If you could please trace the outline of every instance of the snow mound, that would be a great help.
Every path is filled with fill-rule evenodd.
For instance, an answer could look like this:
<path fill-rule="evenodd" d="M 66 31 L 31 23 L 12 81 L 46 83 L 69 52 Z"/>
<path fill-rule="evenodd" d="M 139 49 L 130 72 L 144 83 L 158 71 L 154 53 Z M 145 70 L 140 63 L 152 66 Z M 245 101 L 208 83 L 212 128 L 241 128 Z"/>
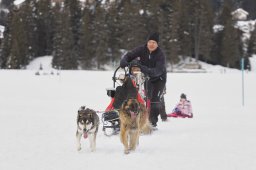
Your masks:
<path fill-rule="evenodd" d="M 188 73 L 227 73 L 227 72 L 231 73 L 235 73 L 240 71 L 241 70 L 230 68 L 229 68 L 219 65 L 214 65 L 206 63 L 207 62 L 199 61 L 197 62 L 194 58 L 188 57 L 187 57 L 179 63 L 173 66 L 173 69 L 169 69 L 171 68 L 171 66 L 166 69 L 171 72 Z M 190 69 L 186 68 L 187 65 L 191 65 L 189 64 L 199 64 L 200 68 L 196 69 Z"/>
<path fill-rule="evenodd" d="M 30 70 L 40 70 L 41 67 L 43 69 L 41 70 L 49 71 L 53 70 L 52 65 L 51 66 L 52 58 L 54 57 L 50 56 L 41 56 L 43 57 L 39 57 L 33 60 L 27 65 L 27 69 Z"/>
<path fill-rule="evenodd" d="M 239 72 L 239 70 L 238 69 L 234 69 L 228 68 L 218 65 L 213 65 L 205 63 L 206 62 L 199 61 L 200 66 L 201 64 L 201 69 L 189 69 L 183 68 L 183 65 L 191 62 L 195 62 L 195 59 L 193 58 L 187 57 L 183 62 L 183 64 L 180 64 L 180 69 L 178 65 L 175 65 L 175 67 L 173 70 L 170 68 L 166 69 L 169 71 L 171 70 L 174 72 L 178 72 L 197 73 L 207 73 L 205 72 L 212 73 L 218 73 L 235 72 Z M 39 57 L 31 61 L 27 66 L 27 70 L 40 70 L 41 67 L 44 72 L 49 72 L 55 70 L 52 66 L 51 64 L 53 56 L 41 56 L 43 57 Z M 104 65 L 104 70 L 109 70 L 107 71 L 114 70 L 117 66 L 117 64 L 115 64 L 116 67 L 108 65 Z M 256 65 L 256 54 L 251 60 L 251 65 Z M 251 70 L 253 71 L 256 70 L 256 68 L 255 68 Z"/>
<path fill-rule="evenodd" d="M 15 0 L 14 3 L 14 5 L 18 5 L 22 4 L 25 0 Z"/>

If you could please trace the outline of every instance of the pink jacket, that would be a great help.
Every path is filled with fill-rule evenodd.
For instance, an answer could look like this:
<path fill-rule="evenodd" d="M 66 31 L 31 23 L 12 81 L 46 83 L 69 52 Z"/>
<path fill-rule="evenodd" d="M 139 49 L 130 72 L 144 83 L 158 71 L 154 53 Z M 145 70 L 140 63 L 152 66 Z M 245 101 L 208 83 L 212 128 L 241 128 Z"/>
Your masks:
<path fill-rule="evenodd" d="M 183 104 L 183 102 L 179 102 L 176 106 L 175 109 L 175 111 L 179 111 L 183 114 L 190 115 L 192 115 L 192 106 L 190 101 L 186 100 Z"/>

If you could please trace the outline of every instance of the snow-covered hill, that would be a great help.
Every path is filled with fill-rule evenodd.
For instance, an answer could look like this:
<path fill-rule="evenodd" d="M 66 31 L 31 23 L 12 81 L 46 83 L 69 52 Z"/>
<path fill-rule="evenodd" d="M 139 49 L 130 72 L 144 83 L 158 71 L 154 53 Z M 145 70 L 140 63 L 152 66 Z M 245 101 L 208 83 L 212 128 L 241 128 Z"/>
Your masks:
<path fill-rule="evenodd" d="M 44 57 L 39 57 L 30 62 L 26 68 L 29 70 L 39 70 L 40 68 L 46 71 L 52 71 L 53 69 L 51 64 L 52 62 L 52 58 L 54 57 L 50 56 L 42 56 Z"/>
<path fill-rule="evenodd" d="M 44 72 L 50 72 L 54 70 L 51 65 L 52 56 L 42 56 L 44 57 L 39 57 L 30 62 L 26 68 L 29 70 L 33 70 L 37 71 L 42 67 Z M 227 68 L 219 65 L 213 65 L 202 62 L 199 62 L 202 67 L 202 68 L 201 72 L 216 73 L 235 72 L 240 72 L 238 71 L 240 70 Z M 256 63 L 255 64 L 256 56 L 256 55 L 251 58 L 251 62 L 253 70 L 254 71 L 255 71 Z M 196 70 L 182 69 L 181 73 L 182 72 L 200 72 L 200 70 Z M 114 70 L 115 68 L 111 66 L 105 66 L 106 70 Z M 172 70 L 170 67 L 168 70 Z"/>

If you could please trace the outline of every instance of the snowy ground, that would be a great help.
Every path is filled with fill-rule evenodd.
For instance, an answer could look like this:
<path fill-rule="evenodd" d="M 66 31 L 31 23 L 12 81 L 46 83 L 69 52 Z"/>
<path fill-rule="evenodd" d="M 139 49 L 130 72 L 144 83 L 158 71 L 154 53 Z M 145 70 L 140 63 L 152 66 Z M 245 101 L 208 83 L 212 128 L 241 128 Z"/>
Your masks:
<path fill-rule="evenodd" d="M 93 153 L 89 152 L 88 141 L 83 140 L 82 151 L 77 153 L 75 143 L 76 119 L 77 110 L 82 104 L 99 111 L 104 110 L 110 100 L 106 94 L 105 88 L 112 86 L 112 71 L 61 71 L 60 76 L 54 75 L 46 75 L 36 76 L 33 70 L 20 71 L 14 70 L 0 70 L 0 132 L 1 136 L 0 145 L 0 170 L 68 170 L 75 169 L 96 170 L 105 169 L 120 170 L 143 169 L 154 170 L 158 169 L 165 170 L 236 170 L 255 170 L 256 164 L 256 132 L 256 116 L 255 112 L 256 86 L 256 73 L 245 73 L 245 106 L 242 108 L 241 73 L 233 72 L 224 74 L 216 73 L 202 73 L 192 74 L 172 73 L 168 74 L 167 93 L 165 99 L 168 112 L 172 110 L 179 98 L 180 93 L 184 92 L 192 102 L 195 117 L 191 119 L 171 119 L 167 122 L 158 122 L 159 130 L 148 136 L 141 136 L 138 150 L 126 156 L 118 136 L 106 137 L 100 129 L 97 140 L 97 150 Z"/>
<path fill-rule="evenodd" d="M 253 57 L 250 58 L 251 68 L 252 71 L 255 72 L 256 72 L 256 54 L 254 54 Z"/>

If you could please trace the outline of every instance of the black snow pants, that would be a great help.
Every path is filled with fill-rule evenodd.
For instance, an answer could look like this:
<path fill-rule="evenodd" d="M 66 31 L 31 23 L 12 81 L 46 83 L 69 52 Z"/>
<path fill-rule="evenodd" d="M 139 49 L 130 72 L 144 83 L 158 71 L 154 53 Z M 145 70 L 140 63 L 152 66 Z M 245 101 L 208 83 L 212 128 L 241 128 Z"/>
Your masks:
<path fill-rule="evenodd" d="M 165 105 L 164 100 L 163 93 L 165 89 L 166 82 L 162 80 L 159 79 L 159 80 L 152 82 L 149 79 L 146 83 L 146 86 L 147 96 L 150 100 L 150 112 L 149 119 L 152 125 L 157 125 L 158 120 L 158 116 L 161 115 L 161 117 L 164 121 L 167 117 L 165 110 Z"/>

